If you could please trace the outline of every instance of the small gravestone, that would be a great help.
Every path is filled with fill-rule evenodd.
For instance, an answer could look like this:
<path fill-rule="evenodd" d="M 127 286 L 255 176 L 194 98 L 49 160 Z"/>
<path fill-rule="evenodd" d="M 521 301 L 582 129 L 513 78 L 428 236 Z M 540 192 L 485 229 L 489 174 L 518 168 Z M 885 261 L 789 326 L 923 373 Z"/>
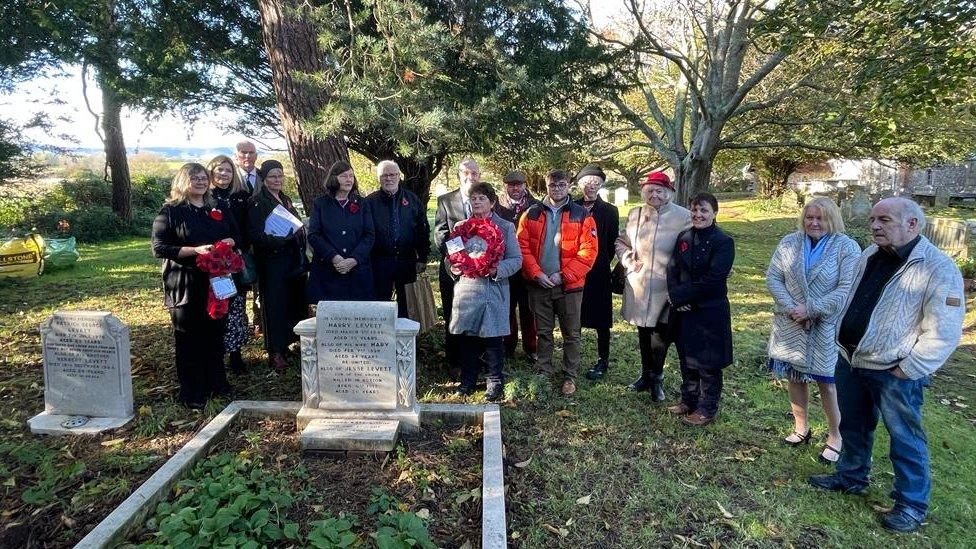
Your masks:
<path fill-rule="evenodd" d="M 598 193 L 599 197 L 605 202 L 609 202 L 609 190 L 605 188 L 599 188 Z"/>
<path fill-rule="evenodd" d="M 870 196 L 864 191 L 860 189 L 854 189 L 842 203 L 842 215 L 849 220 L 865 220 L 869 217 L 873 204 Z"/>
<path fill-rule="evenodd" d="M 619 207 L 625 205 L 629 198 L 629 190 L 625 187 L 620 187 L 614 191 L 614 204 Z"/>
<path fill-rule="evenodd" d="M 396 304 L 391 302 L 338 302 L 324 301 L 318 303 L 316 318 L 299 323 L 295 330 L 301 337 L 302 357 L 303 406 L 297 417 L 303 450 L 391 451 L 401 428 L 413 430 L 419 427 L 419 414 L 416 401 L 415 337 L 420 325 L 410 319 L 396 319 Z"/>
<path fill-rule="evenodd" d="M 27 421 L 33 433 L 42 434 L 91 434 L 120 427 L 133 418 L 133 404 L 130 362 L 129 329 L 117 318 L 109 312 L 86 311 L 62 312 L 56 313 L 40 325 L 45 381 L 45 411 Z"/>

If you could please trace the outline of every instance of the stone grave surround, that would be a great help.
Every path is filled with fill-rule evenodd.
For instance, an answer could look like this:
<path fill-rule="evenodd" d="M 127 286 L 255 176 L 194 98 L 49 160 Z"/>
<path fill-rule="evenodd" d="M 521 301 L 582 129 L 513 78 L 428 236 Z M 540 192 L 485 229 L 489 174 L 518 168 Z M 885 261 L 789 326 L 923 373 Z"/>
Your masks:
<path fill-rule="evenodd" d="M 88 311 L 58 311 L 40 325 L 44 370 L 45 392 L 45 410 L 28 421 L 31 431 L 38 434 L 93 434 L 120 427 L 134 417 L 130 361 L 129 328 L 110 312 Z"/>
<path fill-rule="evenodd" d="M 396 304 L 392 302 L 339 302 L 323 301 L 318 303 L 316 318 L 300 322 L 294 329 L 301 341 L 303 405 L 296 417 L 303 450 L 323 450 L 377 452 L 392 450 L 401 429 L 419 430 L 419 413 L 416 397 L 416 364 L 415 339 L 420 327 L 416 321 L 396 317 Z"/>

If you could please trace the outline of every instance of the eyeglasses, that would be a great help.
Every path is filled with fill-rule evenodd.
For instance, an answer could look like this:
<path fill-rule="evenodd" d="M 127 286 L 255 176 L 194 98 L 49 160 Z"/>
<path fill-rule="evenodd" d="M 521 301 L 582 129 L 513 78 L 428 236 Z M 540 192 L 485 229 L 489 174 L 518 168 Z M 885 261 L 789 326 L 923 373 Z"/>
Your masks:
<path fill-rule="evenodd" d="M 196 183 L 203 182 L 207 182 L 209 181 L 209 177 L 205 175 L 201 175 L 197 176 L 192 176 L 190 177 L 190 181 Z"/>
<path fill-rule="evenodd" d="M 389 179 L 398 178 L 400 174 L 398 173 L 394 173 L 390 174 L 384 174 L 380 175 L 380 179 Z"/>
<path fill-rule="evenodd" d="M 459 170 L 459 174 L 461 175 L 468 176 L 478 176 L 482 173 L 480 171 L 476 171 L 467 169 L 463 170 Z"/>
<path fill-rule="evenodd" d="M 549 183 L 547 186 L 550 188 L 566 188 L 569 186 L 567 181 L 559 181 L 557 182 Z"/>

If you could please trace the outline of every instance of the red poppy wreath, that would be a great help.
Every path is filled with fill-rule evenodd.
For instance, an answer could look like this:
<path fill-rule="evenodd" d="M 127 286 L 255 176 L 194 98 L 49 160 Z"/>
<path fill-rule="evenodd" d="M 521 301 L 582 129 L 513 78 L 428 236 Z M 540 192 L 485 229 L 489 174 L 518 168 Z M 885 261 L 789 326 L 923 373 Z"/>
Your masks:
<path fill-rule="evenodd" d="M 462 276 L 473 278 L 490 276 L 504 255 L 505 251 L 505 244 L 502 232 L 490 219 L 470 218 L 458 224 L 450 235 L 450 239 L 460 238 L 464 246 L 463 250 L 457 251 L 448 255 L 448 260 L 461 271 Z"/>
<path fill-rule="evenodd" d="M 234 251 L 232 247 L 225 242 L 221 241 L 213 245 L 210 251 L 196 256 L 196 266 L 212 277 L 226 276 L 241 271 L 244 266 L 242 257 Z M 212 319 L 222 319 L 228 312 L 230 299 L 217 299 L 212 286 L 208 290 L 207 312 Z"/>

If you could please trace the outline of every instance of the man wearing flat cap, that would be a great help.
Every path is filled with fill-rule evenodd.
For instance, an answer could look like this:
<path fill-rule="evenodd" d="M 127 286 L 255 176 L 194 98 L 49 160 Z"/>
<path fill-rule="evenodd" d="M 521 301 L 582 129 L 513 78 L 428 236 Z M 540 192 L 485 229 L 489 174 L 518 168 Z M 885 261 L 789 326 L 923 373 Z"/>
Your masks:
<path fill-rule="evenodd" d="M 615 206 L 606 202 L 600 197 L 599 192 L 606 180 L 606 176 L 599 164 L 590 164 L 581 169 L 576 178 L 581 197 L 575 201 L 588 210 L 596 223 L 598 246 L 598 254 L 593 267 L 587 274 L 583 292 L 581 312 L 581 327 L 595 329 L 597 334 L 598 360 L 585 376 L 592 380 L 602 379 L 605 375 L 609 362 L 610 331 L 612 324 L 611 262 L 615 255 L 615 242 L 619 234 L 619 211 Z"/>
<path fill-rule="evenodd" d="M 519 324 L 521 324 L 522 342 L 523 350 L 533 363 L 537 360 L 537 340 L 535 320 L 529 306 L 527 282 L 521 275 L 521 269 L 509 278 L 510 298 L 510 335 L 505 337 L 505 349 L 507 357 L 513 357 L 518 343 L 519 333 Z M 494 209 L 498 215 L 518 226 L 518 222 L 529 207 L 540 201 L 532 196 L 527 186 L 527 178 L 523 171 L 511 171 L 504 177 L 504 188 Z"/>

